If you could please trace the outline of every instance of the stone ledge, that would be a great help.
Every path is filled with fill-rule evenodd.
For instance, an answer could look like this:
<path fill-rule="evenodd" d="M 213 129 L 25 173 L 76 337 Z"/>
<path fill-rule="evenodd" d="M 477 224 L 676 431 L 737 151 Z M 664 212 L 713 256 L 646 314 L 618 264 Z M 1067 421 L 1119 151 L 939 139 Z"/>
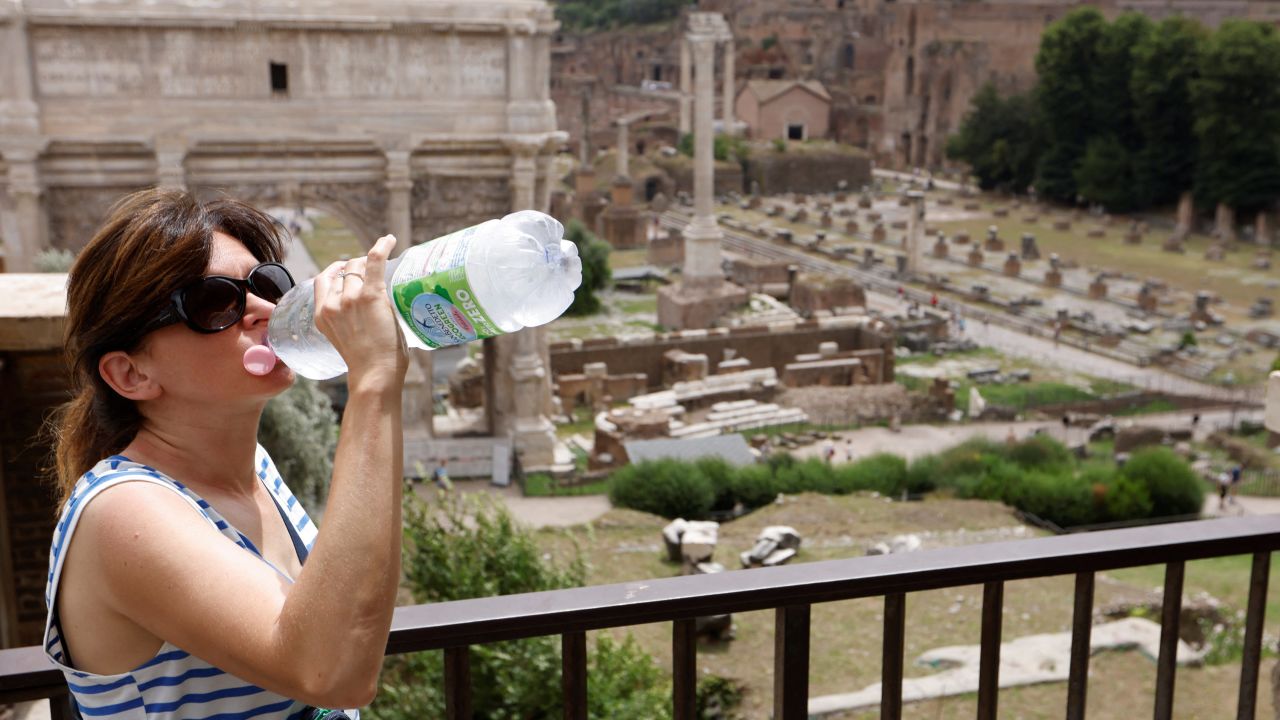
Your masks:
<path fill-rule="evenodd" d="M 36 351 L 61 349 L 63 345 L 63 331 L 66 309 L 66 291 L 67 275 L 58 273 L 2 273 L 0 277 L 0 326 L 0 351 Z"/>

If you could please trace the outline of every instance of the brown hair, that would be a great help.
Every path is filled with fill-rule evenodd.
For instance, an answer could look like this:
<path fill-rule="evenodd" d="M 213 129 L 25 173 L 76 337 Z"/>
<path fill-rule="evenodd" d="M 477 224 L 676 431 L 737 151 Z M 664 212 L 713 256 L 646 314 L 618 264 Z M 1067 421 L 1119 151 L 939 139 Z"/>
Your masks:
<path fill-rule="evenodd" d="M 59 506 L 64 503 L 78 479 L 97 462 L 124 449 L 138 432 L 142 419 L 135 403 L 115 393 L 97 370 L 101 358 L 110 351 L 136 349 L 175 290 L 204 276 L 211 258 L 213 234 L 216 230 L 239 240 L 261 262 L 281 260 L 285 246 L 284 230 L 271 217 L 244 203 L 224 198 L 204 203 L 182 190 L 148 189 L 125 196 L 112 208 L 105 223 L 79 254 L 68 276 L 64 345 L 72 375 L 74 398 L 60 408 L 50 427 L 54 443 Z"/>

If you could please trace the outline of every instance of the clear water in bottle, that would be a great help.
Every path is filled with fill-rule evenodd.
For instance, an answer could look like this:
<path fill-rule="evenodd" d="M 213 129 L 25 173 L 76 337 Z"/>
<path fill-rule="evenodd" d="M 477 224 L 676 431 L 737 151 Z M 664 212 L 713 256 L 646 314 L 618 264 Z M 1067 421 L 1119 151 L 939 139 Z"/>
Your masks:
<path fill-rule="evenodd" d="M 574 290 L 581 284 L 581 264 L 575 244 L 563 239 L 563 225 L 544 213 L 525 210 L 476 225 L 411 248 L 387 264 L 386 287 L 409 346 L 430 349 L 486 338 L 548 323 L 561 315 L 572 304 Z M 276 306 L 269 324 L 268 337 L 271 348 L 297 374 L 313 379 L 326 379 L 342 374 L 348 368 L 338 352 L 314 324 L 314 281 L 308 280 L 287 293 Z"/>

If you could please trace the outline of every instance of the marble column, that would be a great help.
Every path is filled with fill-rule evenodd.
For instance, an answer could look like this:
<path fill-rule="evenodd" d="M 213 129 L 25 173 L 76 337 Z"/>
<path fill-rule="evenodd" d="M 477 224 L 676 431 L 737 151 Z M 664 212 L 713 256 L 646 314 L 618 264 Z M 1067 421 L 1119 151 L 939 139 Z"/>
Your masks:
<path fill-rule="evenodd" d="M 41 201 L 42 189 L 39 181 L 36 154 L 12 151 L 4 155 L 8 164 L 8 187 L 17 233 L 16 238 L 6 238 L 6 270 L 10 272 L 34 272 L 36 255 L 47 246 L 47 232 L 45 212 Z"/>
<path fill-rule="evenodd" d="M 905 253 L 907 260 L 906 271 L 908 278 L 915 276 L 921 269 L 921 259 L 924 242 L 925 218 L 925 197 L 923 193 L 918 191 L 910 191 L 908 195 L 910 206 L 907 234 L 905 238 Z"/>
<path fill-rule="evenodd" d="M 1256 245 L 1260 248 L 1270 248 L 1271 244 L 1271 234 L 1269 229 L 1268 214 L 1266 210 L 1260 210 L 1255 219 L 1255 228 L 1254 233 Z"/>
<path fill-rule="evenodd" d="M 735 73 L 736 50 L 734 40 L 730 38 L 724 42 L 724 67 L 723 90 L 722 124 L 724 133 L 731 136 L 736 134 L 735 125 L 735 90 L 736 86 Z"/>
<path fill-rule="evenodd" d="M 398 239 L 395 254 L 399 254 L 412 245 L 413 241 L 412 228 L 412 182 L 410 166 L 410 152 L 406 150 L 387 150 L 386 155 L 386 179 L 385 186 L 388 191 L 388 200 L 386 222 L 387 231 Z"/>
<path fill-rule="evenodd" d="M 536 208 L 535 194 L 537 166 L 536 157 L 533 150 L 522 147 L 515 150 L 512 162 L 512 173 L 511 178 L 513 211 Z"/>
<path fill-rule="evenodd" d="M 629 177 L 629 139 L 628 124 L 619 120 L 618 124 L 617 147 L 617 175 L 625 177 Z"/>
<path fill-rule="evenodd" d="M 714 149 L 713 145 L 714 79 L 714 53 L 716 40 L 714 36 L 693 36 L 690 40 L 693 50 L 695 68 L 694 197 L 694 218 L 685 231 L 685 262 L 682 275 L 687 284 L 717 286 L 724 279 L 721 264 L 721 247 L 722 234 L 714 215 Z"/>
<path fill-rule="evenodd" d="M 683 135 L 691 132 L 690 111 L 691 99 L 691 73 L 689 41 L 681 39 L 680 44 L 679 109 L 679 132 Z"/>
<path fill-rule="evenodd" d="M 547 413 L 550 403 L 550 375 L 543 360 L 546 337 L 540 328 L 527 328 L 511 335 L 495 338 L 497 342 L 512 350 L 509 355 L 512 359 L 508 368 L 513 396 L 509 406 L 514 414 L 513 418 L 502 418 L 495 412 L 495 431 L 508 426 L 516 449 L 520 454 L 522 467 L 526 469 L 549 469 L 554 463 L 555 431 Z M 512 143 L 510 147 L 512 154 L 512 210 L 536 209 L 537 145 L 528 143 Z M 495 410 L 500 406 L 495 398 L 486 398 L 486 403 L 494 403 Z"/>

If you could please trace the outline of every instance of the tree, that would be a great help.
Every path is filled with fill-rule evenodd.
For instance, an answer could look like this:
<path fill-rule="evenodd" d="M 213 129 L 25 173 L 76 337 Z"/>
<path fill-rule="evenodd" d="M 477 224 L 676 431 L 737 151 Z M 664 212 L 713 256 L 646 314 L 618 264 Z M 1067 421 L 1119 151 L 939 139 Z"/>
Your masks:
<path fill-rule="evenodd" d="M 1190 82 L 1195 114 L 1195 132 L 1200 146 L 1196 177 L 1196 194 L 1207 205 L 1223 203 L 1239 209 L 1258 209 L 1272 203 L 1280 193 L 1280 36 L 1274 27 L 1258 22 L 1233 20 L 1225 22 L 1204 43 L 1199 76 Z"/>
<path fill-rule="evenodd" d="M 568 223 L 565 237 L 576 245 L 582 266 L 582 282 L 574 294 L 574 300 L 566 314 L 574 316 L 580 316 L 594 314 L 600 310 L 600 301 L 596 294 L 607 286 L 612 278 L 608 260 L 611 249 L 609 245 L 599 239 L 577 220 L 573 220 Z"/>
<path fill-rule="evenodd" d="M 500 504 L 484 497 L 442 494 L 432 503 L 407 492 L 405 503 L 404 577 L 416 603 L 430 603 L 577 587 L 585 580 L 585 567 L 576 551 L 567 563 L 557 564 L 546 559 L 530 533 L 519 526 Z M 471 646 L 470 650 L 474 717 L 517 720 L 559 717 L 562 709 L 560 639 L 554 636 Z M 601 719 L 622 717 L 661 718 L 670 717 L 670 681 L 629 636 L 620 642 L 603 635 L 591 646 L 588 659 L 589 717 Z M 379 693 L 367 715 L 374 720 L 409 720 L 444 717 L 443 659 L 440 651 L 389 657 L 385 663 Z"/>
<path fill-rule="evenodd" d="M 1135 207 L 1137 203 L 1133 166 L 1133 155 L 1114 134 L 1107 134 L 1090 139 L 1084 155 L 1077 165 L 1073 175 L 1079 195 L 1091 202 L 1099 203 L 1111 210 L 1126 211 Z"/>
<path fill-rule="evenodd" d="M 1012 192 L 1024 192 L 1033 180 L 1040 143 L 1040 129 L 1036 117 L 1034 100 L 1028 95 L 1017 95 L 1001 98 L 994 85 L 989 83 L 981 88 L 972 100 L 972 109 L 965 117 L 957 134 L 949 138 L 946 150 L 948 157 L 968 163 L 983 189 L 994 189 Z"/>
<path fill-rule="evenodd" d="M 1141 196 L 1138 201 L 1144 205 L 1172 203 L 1184 192 L 1194 187 L 1197 147 L 1190 84 L 1199 76 L 1200 54 L 1208 32 L 1195 20 L 1174 16 L 1161 22 L 1133 48 L 1133 68 L 1130 83 L 1135 125 L 1141 137 L 1142 147 L 1134 159 L 1134 177 Z"/>
<path fill-rule="evenodd" d="M 1036 95 L 1045 130 L 1045 150 L 1038 160 L 1035 185 L 1041 195 L 1071 203 L 1076 199 L 1077 189 L 1074 173 L 1076 165 L 1084 155 L 1090 138 L 1096 134 L 1094 72 L 1099 62 L 1099 47 L 1107 28 L 1106 20 L 1096 8 L 1084 7 L 1073 11 L 1046 29 L 1035 62 L 1039 78 Z"/>
<path fill-rule="evenodd" d="M 317 518 L 322 514 L 331 478 L 338 437 L 337 419 L 328 396 L 321 390 L 317 382 L 299 377 L 291 388 L 268 402 L 262 416 L 258 433 L 259 441 L 269 454 L 290 489 L 312 516 Z"/>

